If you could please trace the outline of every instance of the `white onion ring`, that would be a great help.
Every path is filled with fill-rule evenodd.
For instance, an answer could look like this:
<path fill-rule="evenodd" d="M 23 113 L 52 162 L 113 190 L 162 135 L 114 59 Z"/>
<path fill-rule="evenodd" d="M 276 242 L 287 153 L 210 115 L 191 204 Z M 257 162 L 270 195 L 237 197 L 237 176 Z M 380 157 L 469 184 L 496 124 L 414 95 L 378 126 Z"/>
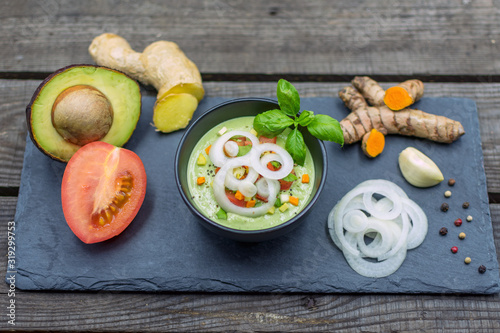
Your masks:
<path fill-rule="evenodd" d="M 368 218 L 362 211 L 357 209 L 355 209 L 348 211 L 344 216 L 344 227 L 348 232 L 352 232 L 355 233 L 364 231 L 368 226 Z"/>
<path fill-rule="evenodd" d="M 252 182 L 252 183 L 256 181 L 259 175 L 258 174 L 253 168 L 249 167 L 247 176 L 246 177 L 242 179 L 238 179 L 234 176 L 233 172 L 234 168 L 242 166 L 243 165 L 238 165 L 228 171 L 225 178 L 225 182 L 224 183 L 227 188 L 231 190 L 236 191 L 240 185 L 241 181 L 248 181 Z"/>
<path fill-rule="evenodd" d="M 294 164 L 293 159 L 289 153 L 283 148 L 275 144 L 271 143 L 264 143 L 262 144 L 254 145 L 250 153 L 252 162 L 259 161 L 251 164 L 254 169 L 265 178 L 278 180 L 284 178 L 290 174 L 293 169 Z M 269 170 L 267 167 L 267 163 L 264 165 L 260 162 L 262 154 L 267 151 L 271 151 L 275 154 L 268 154 L 263 157 L 264 159 L 267 156 L 271 155 L 271 159 L 277 155 L 281 158 L 281 168 L 276 171 Z"/>
<path fill-rule="evenodd" d="M 268 202 L 258 207 L 247 208 L 245 207 L 239 207 L 231 202 L 226 195 L 224 182 L 227 172 L 237 166 L 249 164 L 249 157 L 245 156 L 234 158 L 230 160 L 222 166 L 215 176 L 213 184 L 213 189 L 215 198 L 220 207 L 227 212 L 229 212 L 245 216 L 253 217 L 265 214 L 273 206 L 277 196 L 279 187 L 279 182 L 275 180 L 268 180 L 269 197 Z"/>
<path fill-rule="evenodd" d="M 230 158 L 226 156 L 223 149 L 226 142 L 230 139 L 235 136 L 243 136 L 249 139 L 252 143 L 252 148 L 260 144 L 259 139 L 254 135 L 249 132 L 245 131 L 241 131 L 235 130 L 237 131 L 231 131 L 226 133 L 217 139 L 212 145 L 209 152 L 209 157 L 212 163 L 217 167 L 222 167 Z"/>
<path fill-rule="evenodd" d="M 239 145 L 234 141 L 229 140 L 224 143 L 224 150 L 226 154 L 230 157 L 235 157 L 238 155 L 239 149 Z"/>
<path fill-rule="evenodd" d="M 387 180 L 370 180 L 361 183 L 346 194 L 331 210 L 328 217 L 328 227 L 330 235 L 335 245 L 341 249 L 349 265 L 359 274 L 369 277 L 383 277 L 394 273 L 402 264 L 406 256 L 407 249 L 415 248 L 422 243 L 426 236 L 428 225 L 427 218 L 424 212 L 414 201 L 410 200 L 401 188 Z M 374 239 L 368 245 L 365 241 L 365 235 Z M 379 200 L 373 196 L 375 193 L 385 196 Z M 372 258 L 368 261 L 363 258 Z M 377 258 L 377 263 L 372 259 Z"/>
<path fill-rule="evenodd" d="M 254 184 L 254 183 L 246 179 L 239 183 L 238 187 L 238 191 L 239 191 L 246 197 L 253 197 L 257 192 L 257 188 Z"/>

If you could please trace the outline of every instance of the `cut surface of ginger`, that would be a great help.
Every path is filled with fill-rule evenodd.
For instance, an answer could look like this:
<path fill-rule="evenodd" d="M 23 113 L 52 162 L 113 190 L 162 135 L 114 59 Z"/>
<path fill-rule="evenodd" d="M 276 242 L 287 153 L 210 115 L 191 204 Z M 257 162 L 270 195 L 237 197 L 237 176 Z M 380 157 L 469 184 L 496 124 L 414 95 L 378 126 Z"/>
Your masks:
<path fill-rule="evenodd" d="M 153 118 L 154 124 L 158 131 L 167 133 L 181 129 L 186 127 L 191 119 L 194 112 L 198 106 L 198 102 L 197 98 L 190 94 L 186 93 L 182 93 L 180 94 L 172 94 L 164 97 L 155 103 Z"/>

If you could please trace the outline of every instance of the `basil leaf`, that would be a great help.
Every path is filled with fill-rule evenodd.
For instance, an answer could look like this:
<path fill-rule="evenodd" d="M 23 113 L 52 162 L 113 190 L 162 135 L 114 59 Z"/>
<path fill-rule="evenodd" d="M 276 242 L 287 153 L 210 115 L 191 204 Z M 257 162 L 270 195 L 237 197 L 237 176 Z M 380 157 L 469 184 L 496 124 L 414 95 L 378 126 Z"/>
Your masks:
<path fill-rule="evenodd" d="M 220 210 L 216 213 L 216 217 L 220 219 L 227 219 L 227 213 L 222 209 L 218 209 Z"/>
<path fill-rule="evenodd" d="M 307 128 L 312 135 L 321 140 L 333 141 L 337 143 L 343 145 L 344 141 L 343 132 L 338 121 L 335 119 L 327 115 L 319 114 L 314 117 L 314 118 L 307 127 Z"/>
<path fill-rule="evenodd" d="M 302 111 L 298 119 L 298 123 L 302 126 L 306 127 L 307 126 L 311 123 L 314 118 L 314 114 L 312 111 L 308 111 L 304 110 L 305 111 Z"/>
<path fill-rule="evenodd" d="M 253 127 L 257 132 L 260 135 L 270 138 L 274 137 L 281 133 L 286 128 L 293 124 L 293 120 L 286 115 L 280 110 L 275 109 L 273 110 L 267 111 L 257 115 L 254 119 Z"/>
<path fill-rule="evenodd" d="M 237 156 L 243 156 L 247 154 L 252 148 L 252 145 L 248 145 L 244 146 L 238 146 L 238 152 Z"/>
<path fill-rule="evenodd" d="M 304 164 L 307 150 L 303 137 L 302 133 L 301 133 L 296 126 L 289 134 L 286 141 L 285 146 L 286 150 L 290 153 L 295 163 L 302 165 Z"/>
<path fill-rule="evenodd" d="M 283 181 L 290 182 L 294 181 L 298 179 L 298 177 L 292 173 L 290 173 L 290 174 L 286 176 L 286 177 L 282 179 Z"/>
<path fill-rule="evenodd" d="M 286 114 L 290 116 L 295 116 L 300 110 L 300 98 L 298 92 L 294 86 L 289 82 L 281 78 L 278 83 L 277 89 L 277 93 L 278 103 L 282 111 Z"/>

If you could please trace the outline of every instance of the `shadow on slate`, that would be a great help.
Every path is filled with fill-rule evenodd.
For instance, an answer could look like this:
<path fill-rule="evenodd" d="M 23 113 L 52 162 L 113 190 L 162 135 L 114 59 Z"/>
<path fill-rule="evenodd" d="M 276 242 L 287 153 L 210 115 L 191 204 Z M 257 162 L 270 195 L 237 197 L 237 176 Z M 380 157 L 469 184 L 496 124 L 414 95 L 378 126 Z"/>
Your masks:
<path fill-rule="evenodd" d="M 125 147 L 136 152 L 144 162 L 148 178 L 146 199 L 137 217 L 121 235 L 103 243 L 87 245 L 75 237 L 65 222 L 61 208 L 60 187 L 65 164 L 51 160 L 36 149 L 28 138 L 16 215 L 16 288 L 29 290 L 207 291 L 212 292 L 310 292 L 343 293 L 353 292 L 398 293 L 499 293 L 499 273 L 489 210 L 476 106 L 472 100 L 454 98 L 423 98 L 415 107 L 431 113 L 441 114 L 462 122 L 467 134 L 451 145 L 439 144 L 420 139 L 397 136 L 387 136 L 385 152 L 375 159 L 368 159 L 362 153 L 359 143 L 342 148 L 336 144 L 326 142 L 329 168 L 326 187 L 313 211 L 299 228 L 281 238 L 261 243 L 241 243 L 219 237 L 203 228 L 181 200 L 174 178 L 174 156 L 183 131 L 167 134 L 156 133 L 151 125 L 154 97 L 145 96 L 143 100 L 143 112 L 136 131 Z M 422 245 L 409 253 L 401 268 L 389 277 L 376 279 L 361 277 L 348 266 L 341 252 L 333 244 L 328 234 L 326 223 L 328 213 L 338 200 L 353 187 L 364 180 L 377 178 L 391 180 L 403 188 L 426 212 L 429 220 L 429 232 Z M 425 153 L 438 164 L 446 178 L 456 178 L 456 185 L 451 188 L 444 182 L 429 189 L 417 189 L 405 182 L 400 173 L 397 162 L 398 154 L 407 146 L 413 146 Z M 349 112 L 338 98 L 303 98 L 301 107 L 319 113 L 326 113 L 339 120 Z M 194 118 L 227 98 L 207 97 L 200 104 Z M 457 218 L 465 219 L 468 214 L 475 218 L 457 229 L 452 222 Z M 444 214 L 439 208 L 443 201 L 449 202 L 450 210 Z M 439 236 L 438 230 L 445 225 L 450 230 L 446 237 Z M 477 268 L 482 264 L 488 268 L 485 274 L 479 274 Z M 443 193 L 450 188 L 453 197 L 445 200 Z M 470 201 L 470 209 L 464 210 L 461 206 L 464 201 Z M 466 240 L 458 240 L 458 234 L 463 231 L 467 234 Z M 459 247 L 458 254 L 452 254 L 449 249 L 455 245 Z M 471 265 L 465 265 L 463 261 L 468 256 L 472 258 Z"/>

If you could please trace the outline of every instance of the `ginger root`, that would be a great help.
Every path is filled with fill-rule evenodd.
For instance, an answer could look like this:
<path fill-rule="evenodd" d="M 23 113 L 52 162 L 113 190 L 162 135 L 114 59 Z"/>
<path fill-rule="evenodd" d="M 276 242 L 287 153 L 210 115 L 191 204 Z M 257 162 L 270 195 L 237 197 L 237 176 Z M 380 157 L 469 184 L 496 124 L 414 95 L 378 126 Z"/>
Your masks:
<path fill-rule="evenodd" d="M 181 129 L 187 126 L 204 94 L 200 72 L 195 64 L 189 60 L 176 43 L 167 41 L 158 41 L 147 46 L 142 53 L 135 52 L 124 38 L 114 34 L 105 33 L 95 38 L 89 47 L 89 53 L 97 64 L 121 71 L 144 84 L 153 86 L 158 90 L 157 100 L 154 107 L 153 121 L 158 131 L 166 133 Z"/>
<path fill-rule="evenodd" d="M 363 139 L 364 135 L 375 129 L 384 135 L 391 134 L 396 134 L 419 137 L 442 143 L 450 143 L 456 140 L 465 133 L 464 129 L 461 123 L 443 116 L 426 113 L 419 110 L 406 108 L 400 111 L 394 111 L 385 105 L 373 106 L 369 106 L 362 94 L 367 96 L 374 92 L 379 90 L 372 82 L 368 85 L 364 85 L 367 90 L 358 91 L 353 86 L 347 86 L 339 92 L 339 96 L 351 111 L 349 115 L 340 122 L 344 135 L 344 143 L 349 144 L 357 142 Z M 368 100 L 374 100 L 373 96 Z"/>

